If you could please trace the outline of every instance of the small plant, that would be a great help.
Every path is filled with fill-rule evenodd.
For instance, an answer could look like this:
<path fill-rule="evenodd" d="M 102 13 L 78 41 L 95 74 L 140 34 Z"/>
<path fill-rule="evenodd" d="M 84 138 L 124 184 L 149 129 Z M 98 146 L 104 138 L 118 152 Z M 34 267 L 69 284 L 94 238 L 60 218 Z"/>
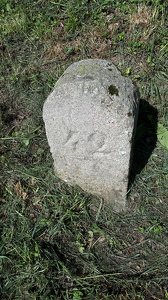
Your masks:
<path fill-rule="evenodd" d="M 77 27 L 78 19 L 76 15 L 75 15 L 73 11 L 69 10 L 68 13 L 68 20 L 66 21 L 65 30 L 68 30 L 73 32 L 75 31 Z"/>

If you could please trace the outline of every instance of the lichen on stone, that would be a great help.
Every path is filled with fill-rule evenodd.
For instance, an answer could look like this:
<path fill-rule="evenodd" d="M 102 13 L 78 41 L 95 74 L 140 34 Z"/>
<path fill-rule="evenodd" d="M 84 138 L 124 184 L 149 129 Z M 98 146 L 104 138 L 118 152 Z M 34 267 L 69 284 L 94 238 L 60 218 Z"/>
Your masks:
<path fill-rule="evenodd" d="M 108 90 L 110 94 L 110 95 L 114 95 L 119 96 L 119 92 L 117 88 L 113 85 L 110 85 L 108 88 Z"/>

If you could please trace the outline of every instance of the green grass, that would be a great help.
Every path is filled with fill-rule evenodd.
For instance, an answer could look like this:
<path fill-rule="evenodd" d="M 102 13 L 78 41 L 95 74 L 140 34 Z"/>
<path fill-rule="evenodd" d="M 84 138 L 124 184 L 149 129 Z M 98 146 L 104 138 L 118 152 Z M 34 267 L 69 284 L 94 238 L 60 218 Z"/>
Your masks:
<path fill-rule="evenodd" d="M 168 152 L 162 139 L 157 140 L 157 123 L 163 125 L 166 133 L 168 124 L 167 85 L 167 25 L 166 2 L 161 0 L 141 1 L 82 0 L 58 1 L 0 0 L 0 129 L 1 133 L 0 160 L 0 235 L 0 270 L 1 274 L 0 291 L 2 299 L 62 300 L 105 299 L 128 300 L 151 299 L 163 300 L 168 299 L 167 283 L 168 279 L 167 231 L 168 167 Z M 47 141 L 42 116 L 43 103 L 53 88 L 55 83 L 64 71 L 72 62 L 88 58 L 103 58 L 111 61 L 138 86 L 141 100 L 141 107 L 138 124 L 127 211 L 122 213 L 116 213 L 111 208 L 105 209 L 100 200 L 86 194 L 81 189 L 68 187 L 54 176 L 52 160 Z"/>

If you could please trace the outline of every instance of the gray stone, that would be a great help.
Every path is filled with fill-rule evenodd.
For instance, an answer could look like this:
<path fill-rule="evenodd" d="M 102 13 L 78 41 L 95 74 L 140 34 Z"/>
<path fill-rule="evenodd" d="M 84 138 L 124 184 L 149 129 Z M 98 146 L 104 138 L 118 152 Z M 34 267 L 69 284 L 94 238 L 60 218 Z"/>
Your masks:
<path fill-rule="evenodd" d="M 113 205 L 114 209 L 121 210 L 125 208 L 132 149 L 134 133 L 137 119 L 139 100 L 137 96 L 136 90 L 130 79 L 123 77 L 116 67 L 111 63 L 105 60 L 95 59 L 89 59 L 73 63 L 64 73 L 57 82 L 54 89 L 45 102 L 43 110 L 43 115 L 48 141 L 54 162 L 55 174 L 70 185 L 78 185 L 85 191 L 104 199 L 104 203 L 109 203 Z"/>

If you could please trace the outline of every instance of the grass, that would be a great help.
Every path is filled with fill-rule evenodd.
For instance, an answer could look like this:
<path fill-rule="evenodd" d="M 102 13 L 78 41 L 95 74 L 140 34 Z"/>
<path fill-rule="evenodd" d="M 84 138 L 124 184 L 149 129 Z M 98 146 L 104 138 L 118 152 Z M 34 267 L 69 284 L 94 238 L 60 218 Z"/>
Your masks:
<path fill-rule="evenodd" d="M 168 299 L 167 276 L 168 271 L 167 238 L 168 160 L 168 151 L 157 139 L 157 123 L 162 124 L 166 130 L 168 125 L 167 102 L 167 42 L 166 29 L 167 23 L 166 2 L 161 0 L 143 1 L 78 0 L 64 1 L 35 1 L 1 0 L 0 9 L 0 80 L 0 121 L 1 137 L 0 160 L 1 177 L 0 190 L 0 231 L 1 235 L 0 252 L 0 268 L 1 272 L 0 291 L 2 299 L 84 300 L 101 299 L 137 300 L 142 299 L 163 300 Z M 102 206 L 100 200 L 86 194 L 81 189 L 68 187 L 54 176 L 51 156 L 46 138 L 42 116 L 42 109 L 44 101 L 65 69 L 73 62 L 88 58 L 103 58 L 111 61 L 138 86 L 141 100 L 141 108 L 139 116 L 127 212 L 117 213 Z"/>

